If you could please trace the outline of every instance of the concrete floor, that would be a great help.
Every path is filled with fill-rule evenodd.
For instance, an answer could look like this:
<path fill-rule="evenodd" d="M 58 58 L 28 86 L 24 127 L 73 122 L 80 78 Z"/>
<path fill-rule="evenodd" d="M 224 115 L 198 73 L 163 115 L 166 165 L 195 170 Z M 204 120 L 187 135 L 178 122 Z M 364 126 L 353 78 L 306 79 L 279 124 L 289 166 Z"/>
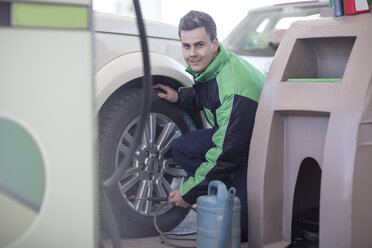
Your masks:
<path fill-rule="evenodd" d="M 122 240 L 122 248 L 165 248 L 176 247 L 163 243 L 162 242 L 159 236 L 155 236 L 157 237 L 142 238 L 138 239 L 130 239 Z M 172 240 L 172 242 L 177 242 L 178 245 L 193 247 L 196 247 L 196 241 L 176 241 Z M 112 247 L 111 243 L 107 242 L 106 241 L 104 247 L 107 248 L 112 248 Z M 248 248 L 248 243 L 242 243 L 240 248 Z M 209 247 L 212 248 L 214 247 Z"/>
<path fill-rule="evenodd" d="M 159 236 L 155 236 L 153 237 L 144 238 L 130 239 L 122 239 L 122 248 L 163 248 L 176 247 L 163 243 Z M 171 231 L 173 233 L 184 233 L 195 232 L 197 227 L 196 220 L 196 213 L 191 210 L 184 220 L 176 228 Z M 196 240 L 191 241 L 180 241 L 170 240 L 170 242 L 175 242 L 179 245 L 192 247 L 196 247 Z M 107 241 L 104 241 L 104 248 L 112 248 L 111 242 Z M 240 248 L 248 248 L 248 243 L 242 243 Z M 196 239 L 196 235 L 193 235 L 189 238 L 194 238 Z"/>
<path fill-rule="evenodd" d="M 137 239 L 133 239 L 123 240 L 122 243 L 122 247 L 125 248 L 165 248 L 176 247 L 167 244 L 163 244 L 158 236 L 156 237 L 145 238 Z M 196 247 L 196 243 L 195 241 L 191 242 L 183 241 L 177 241 L 177 244 L 185 246 Z M 242 243 L 240 248 L 248 248 L 248 243 Z M 106 245 L 105 244 L 105 248 L 110 248 L 112 247 L 108 242 L 106 247 Z M 209 247 L 212 248 L 214 247 Z"/>
<path fill-rule="evenodd" d="M 123 240 L 122 245 L 123 248 L 164 248 L 175 247 L 161 242 L 160 237 L 156 236 L 158 237 L 154 237 L 138 239 Z M 172 240 L 172 242 L 178 242 L 176 243 L 183 246 L 196 247 L 196 241 L 188 242 L 190 241 L 176 241 Z M 248 243 L 242 243 L 240 248 L 248 248 Z M 212 248 L 214 247 L 209 247 Z"/>

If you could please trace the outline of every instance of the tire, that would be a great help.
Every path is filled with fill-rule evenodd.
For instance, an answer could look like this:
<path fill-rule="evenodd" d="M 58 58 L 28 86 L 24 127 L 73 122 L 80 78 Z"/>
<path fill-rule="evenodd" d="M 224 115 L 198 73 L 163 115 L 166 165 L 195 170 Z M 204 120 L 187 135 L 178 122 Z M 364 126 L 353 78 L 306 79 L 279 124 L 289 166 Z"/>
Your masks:
<path fill-rule="evenodd" d="M 173 140 L 182 134 L 195 129 L 189 115 L 175 105 L 157 97 L 158 91 L 154 91 L 152 103 L 146 127 L 151 135 L 143 135 L 138 148 L 133 156 L 133 161 L 117 184 L 106 190 L 121 236 L 126 237 L 145 237 L 157 234 L 153 224 L 153 216 L 161 202 L 136 199 L 151 196 L 166 196 L 181 185 L 187 176 L 186 172 L 176 165 L 173 159 L 170 147 Z M 100 133 L 100 163 L 101 181 L 113 174 L 124 157 L 133 137 L 135 128 L 139 118 L 139 107 L 141 103 L 141 89 L 122 89 L 115 93 L 104 105 L 99 113 L 100 121 L 99 125 Z M 162 231 L 169 231 L 178 225 L 188 213 L 188 209 L 172 206 L 168 206 L 160 212 L 157 219 L 159 227 Z"/>

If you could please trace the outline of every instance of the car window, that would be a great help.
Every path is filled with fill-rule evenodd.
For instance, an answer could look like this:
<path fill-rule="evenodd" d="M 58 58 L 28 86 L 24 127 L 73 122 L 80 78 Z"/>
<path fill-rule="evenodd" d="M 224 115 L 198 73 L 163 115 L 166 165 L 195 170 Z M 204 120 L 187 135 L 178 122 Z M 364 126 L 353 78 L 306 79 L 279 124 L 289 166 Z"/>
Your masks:
<path fill-rule="evenodd" d="M 254 54 L 257 49 L 262 53 L 268 46 L 268 42 L 270 34 L 270 30 L 273 22 L 277 14 L 275 11 L 270 11 L 268 12 L 255 12 L 248 15 L 233 31 L 226 39 L 227 41 L 225 45 L 227 48 L 239 54 Z M 270 49 L 268 49 L 269 54 L 273 54 L 274 51 L 270 51 Z"/>
<path fill-rule="evenodd" d="M 277 24 L 276 24 L 274 29 L 276 30 L 279 29 L 288 29 L 293 22 L 297 21 L 302 19 L 302 17 L 298 17 L 299 16 L 295 17 L 286 17 L 279 20 Z"/>
<path fill-rule="evenodd" d="M 251 56 L 268 56 L 266 57 L 274 56 L 278 44 L 285 32 L 293 22 L 303 19 L 308 16 L 314 15 L 319 13 L 322 6 L 316 5 L 318 6 L 286 6 L 274 8 L 274 9 L 249 12 L 247 16 L 228 36 L 224 41 L 224 45 L 229 49 L 240 55 Z"/>
<path fill-rule="evenodd" d="M 264 31 L 270 21 L 270 20 L 269 18 L 265 18 L 259 25 L 256 30 L 256 32 L 261 33 Z"/>

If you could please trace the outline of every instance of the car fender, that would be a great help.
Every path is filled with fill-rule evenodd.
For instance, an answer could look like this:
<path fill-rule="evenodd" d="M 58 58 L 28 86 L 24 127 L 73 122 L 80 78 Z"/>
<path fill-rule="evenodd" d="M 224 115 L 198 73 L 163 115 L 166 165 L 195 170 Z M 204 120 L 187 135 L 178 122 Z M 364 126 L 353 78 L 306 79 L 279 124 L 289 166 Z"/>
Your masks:
<path fill-rule="evenodd" d="M 97 71 L 95 78 L 95 113 L 98 113 L 99 110 L 105 102 L 112 94 L 114 92 L 123 85 L 137 78 L 143 77 L 143 73 L 142 52 L 135 52 L 120 56 L 109 62 Z M 185 66 L 174 59 L 159 53 L 150 52 L 151 75 L 159 75 L 169 77 L 176 80 L 181 84 L 185 86 L 189 86 L 193 84 L 193 80 L 191 75 L 185 71 Z"/>

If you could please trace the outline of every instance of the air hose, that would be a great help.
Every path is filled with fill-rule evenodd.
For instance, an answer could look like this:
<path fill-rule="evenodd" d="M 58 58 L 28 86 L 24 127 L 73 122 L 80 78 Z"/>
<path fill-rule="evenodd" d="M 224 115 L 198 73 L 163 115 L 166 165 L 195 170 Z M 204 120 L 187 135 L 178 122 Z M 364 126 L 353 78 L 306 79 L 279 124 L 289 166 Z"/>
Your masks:
<path fill-rule="evenodd" d="M 161 203 L 159 207 L 154 214 L 154 226 L 157 231 L 159 234 L 162 241 L 162 242 L 174 247 L 187 248 L 196 248 L 196 245 L 181 245 L 170 240 L 185 241 L 190 241 L 197 240 L 194 238 L 180 238 L 178 237 L 185 237 L 196 234 L 196 232 L 176 234 L 170 233 L 166 233 L 160 230 L 157 223 L 157 216 L 160 210 L 170 204 L 163 202 L 165 203 Z M 190 206 L 189 208 L 195 212 L 196 212 L 196 209 Z"/>
<path fill-rule="evenodd" d="M 133 3 L 136 15 L 138 29 L 139 31 L 143 62 L 144 74 L 142 85 L 143 92 L 141 100 L 139 123 L 135 131 L 134 138 L 134 142 L 131 143 L 127 155 L 119 165 L 117 170 L 107 179 L 102 184 L 102 205 L 104 214 L 104 218 L 107 224 L 114 248 L 121 248 L 121 240 L 116 221 L 108 198 L 105 190 L 117 183 L 132 161 L 132 157 L 139 144 L 150 108 L 151 104 L 152 84 L 152 79 L 150 71 L 150 63 L 148 47 L 143 19 L 140 7 L 139 0 L 133 0 Z"/>

